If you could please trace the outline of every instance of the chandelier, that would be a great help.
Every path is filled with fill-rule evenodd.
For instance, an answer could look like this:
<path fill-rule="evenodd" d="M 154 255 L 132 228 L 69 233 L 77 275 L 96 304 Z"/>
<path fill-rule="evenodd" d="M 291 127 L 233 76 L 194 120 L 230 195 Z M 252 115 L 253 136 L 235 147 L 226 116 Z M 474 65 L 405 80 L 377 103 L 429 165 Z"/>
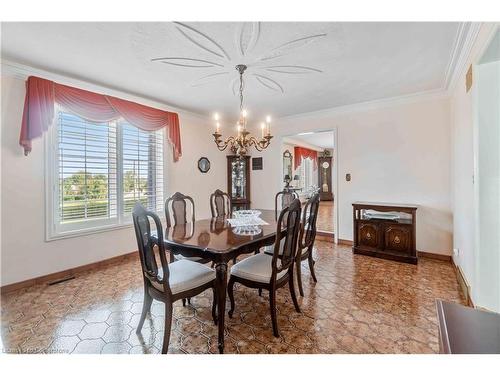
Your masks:
<path fill-rule="evenodd" d="M 238 136 L 229 136 L 226 140 L 222 140 L 222 135 L 220 132 L 220 126 L 218 113 L 213 116 L 216 122 L 216 130 L 213 134 L 215 143 L 220 151 L 224 151 L 229 146 L 231 151 L 235 154 L 241 156 L 245 156 L 251 146 L 254 146 L 257 151 L 262 151 L 268 147 L 273 136 L 270 133 L 270 116 L 266 116 L 266 123 L 261 123 L 261 139 L 259 140 L 252 136 L 250 136 L 250 132 L 247 129 L 247 112 L 243 107 L 243 74 L 248 67 L 245 65 L 237 65 L 235 69 L 239 72 L 240 78 L 240 84 L 239 88 L 240 100 L 240 116 L 237 124 Z"/>

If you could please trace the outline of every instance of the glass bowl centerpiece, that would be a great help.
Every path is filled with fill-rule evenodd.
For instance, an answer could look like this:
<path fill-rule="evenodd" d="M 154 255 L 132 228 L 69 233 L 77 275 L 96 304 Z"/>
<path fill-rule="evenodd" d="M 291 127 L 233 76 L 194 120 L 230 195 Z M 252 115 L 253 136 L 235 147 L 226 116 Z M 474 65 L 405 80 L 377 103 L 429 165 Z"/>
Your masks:
<path fill-rule="evenodd" d="M 249 209 L 250 210 L 238 210 L 233 213 L 234 218 L 243 218 L 241 219 L 248 218 L 255 218 L 260 216 L 262 211 Z"/>

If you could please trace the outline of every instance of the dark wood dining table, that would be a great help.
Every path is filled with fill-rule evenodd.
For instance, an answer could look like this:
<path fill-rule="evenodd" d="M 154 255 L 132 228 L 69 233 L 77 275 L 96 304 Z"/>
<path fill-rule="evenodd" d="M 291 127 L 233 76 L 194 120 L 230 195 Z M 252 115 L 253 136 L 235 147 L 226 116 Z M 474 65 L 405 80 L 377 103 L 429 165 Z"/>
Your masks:
<path fill-rule="evenodd" d="M 218 335 L 218 349 L 221 354 L 224 350 L 224 330 L 227 284 L 228 262 L 242 254 L 254 252 L 264 246 L 273 244 L 275 240 L 277 222 L 274 210 L 260 210 L 262 219 L 269 225 L 262 225 L 255 228 L 258 233 L 254 234 L 238 234 L 238 229 L 229 224 L 226 217 L 222 217 L 195 221 L 190 223 L 165 228 L 164 244 L 166 248 L 176 254 L 191 257 L 200 257 L 211 260 L 215 264 L 217 289 Z"/>

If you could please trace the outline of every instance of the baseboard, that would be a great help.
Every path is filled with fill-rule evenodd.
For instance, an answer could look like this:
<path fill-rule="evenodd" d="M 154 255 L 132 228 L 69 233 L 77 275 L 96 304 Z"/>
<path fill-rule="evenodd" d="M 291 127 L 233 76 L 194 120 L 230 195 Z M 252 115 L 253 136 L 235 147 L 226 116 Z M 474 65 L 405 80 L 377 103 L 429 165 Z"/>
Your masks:
<path fill-rule="evenodd" d="M 467 280 L 461 268 L 454 262 L 453 257 L 452 259 L 452 263 L 454 267 L 456 275 L 457 281 L 465 298 L 467 305 L 474 308 L 475 306 L 472 300 L 471 295 L 471 290 L 470 285 Z"/>
<path fill-rule="evenodd" d="M 433 259 L 450 262 L 452 262 L 452 257 L 449 255 L 438 254 L 420 251 L 417 251 L 417 256 L 420 257 L 428 258 Z"/>
<path fill-rule="evenodd" d="M 352 240 L 348 240 L 342 239 L 339 238 L 338 240 L 338 244 L 343 245 L 353 246 L 353 242 Z"/>
<path fill-rule="evenodd" d="M 96 262 L 76 267 L 66 270 L 57 272 L 47 275 L 41 276 L 27 280 L 6 285 L 0 288 L 2 294 L 9 293 L 21 289 L 27 288 L 35 285 L 44 284 L 57 280 L 64 279 L 89 270 L 96 269 L 131 258 L 138 257 L 138 253 L 136 249 L 135 251 Z"/>
<path fill-rule="evenodd" d="M 327 242 L 332 242 L 333 244 L 335 238 L 334 233 L 329 232 L 325 232 L 317 230 L 316 235 L 316 239 Z"/>

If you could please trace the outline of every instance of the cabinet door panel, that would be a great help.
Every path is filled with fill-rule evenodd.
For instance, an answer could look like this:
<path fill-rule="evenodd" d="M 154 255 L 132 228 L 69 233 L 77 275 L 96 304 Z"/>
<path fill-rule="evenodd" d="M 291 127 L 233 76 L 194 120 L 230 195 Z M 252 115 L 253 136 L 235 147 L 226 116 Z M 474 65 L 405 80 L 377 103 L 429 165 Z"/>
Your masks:
<path fill-rule="evenodd" d="M 380 238 L 378 226 L 374 224 L 368 223 L 360 223 L 358 231 L 358 240 L 360 245 L 363 246 L 375 248 L 379 247 L 380 242 Z"/>
<path fill-rule="evenodd" d="M 391 251 L 395 251 L 405 253 L 410 253 L 412 245 L 411 240 L 411 229 L 404 226 L 392 225 L 388 225 L 385 229 L 384 237 L 385 243 L 385 249 Z"/>

